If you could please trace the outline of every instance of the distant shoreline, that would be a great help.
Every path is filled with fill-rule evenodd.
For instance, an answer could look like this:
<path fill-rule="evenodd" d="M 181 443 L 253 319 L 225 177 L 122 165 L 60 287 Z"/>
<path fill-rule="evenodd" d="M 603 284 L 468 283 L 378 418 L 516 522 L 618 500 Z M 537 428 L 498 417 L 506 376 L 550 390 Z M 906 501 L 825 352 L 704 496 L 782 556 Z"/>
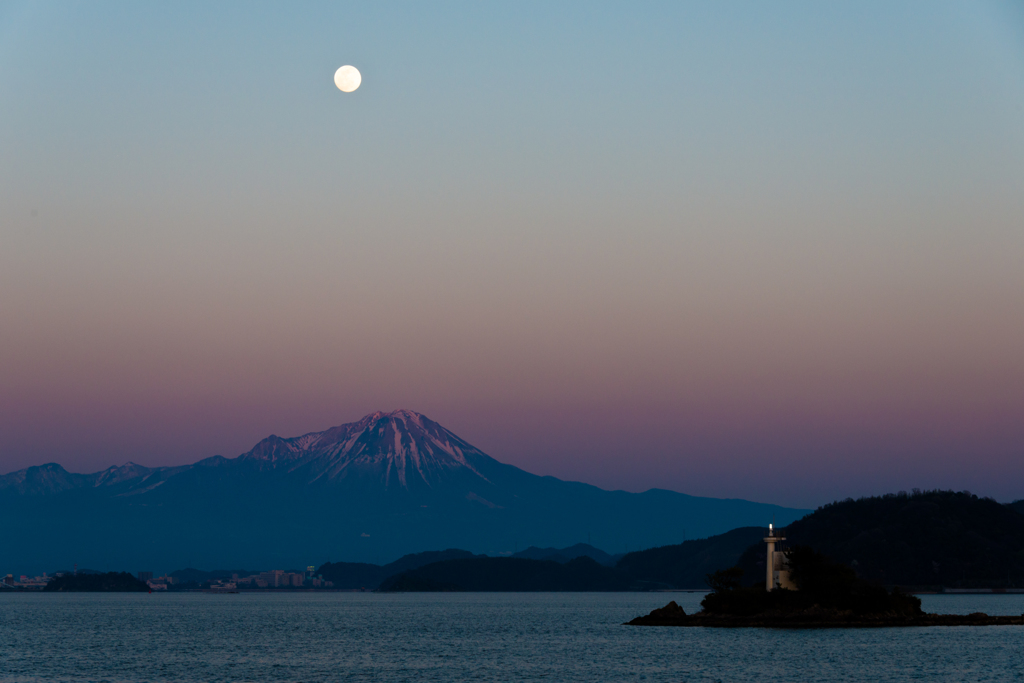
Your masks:
<path fill-rule="evenodd" d="M 710 593 L 709 589 L 659 589 L 647 591 L 548 591 L 534 590 L 512 591 L 489 590 L 429 591 L 378 591 L 374 589 L 335 588 L 255 589 L 248 588 L 228 590 L 193 588 L 170 591 L 60 591 L 47 592 L 37 589 L 12 588 L 0 591 L 0 595 L 17 594 L 118 593 L 135 592 L 147 594 L 174 594 L 195 593 L 218 594 L 285 594 L 350 593 L 427 594 L 447 593 L 452 594 L 479 593 L 515 593 L 520 594 L 573 593 L 615 594 Z M 1024 595 L 1024 589 L 955 589 L 943 591 L 913 590 L 905 590 L 908 595 Z"/>

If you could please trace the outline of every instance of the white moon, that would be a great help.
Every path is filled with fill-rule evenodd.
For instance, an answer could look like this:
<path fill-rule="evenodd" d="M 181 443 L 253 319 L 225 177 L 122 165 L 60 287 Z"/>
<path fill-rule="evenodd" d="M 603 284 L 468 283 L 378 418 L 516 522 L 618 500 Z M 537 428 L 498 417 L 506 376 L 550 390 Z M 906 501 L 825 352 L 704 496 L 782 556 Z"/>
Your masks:
<path fill-rule="evenodd" d="M 354 66 L 346 65 L 339 68 L 334 75 L 334 81 L 337 87 L 342 91 L 348 93 L 355 91 L 361 85 L 361 74 Z"/>

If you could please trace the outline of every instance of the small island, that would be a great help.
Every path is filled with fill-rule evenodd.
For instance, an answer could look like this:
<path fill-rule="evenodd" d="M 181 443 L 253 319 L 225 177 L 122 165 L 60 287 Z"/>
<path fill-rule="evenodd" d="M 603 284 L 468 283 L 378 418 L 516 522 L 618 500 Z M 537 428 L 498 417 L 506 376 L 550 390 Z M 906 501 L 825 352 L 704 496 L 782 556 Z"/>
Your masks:
<path fill-rule="evenodd" d="M 126 572 L 107 572 L 109 573 L 83 574 L 64 574 L 53 579 L 43 588 L 43 592 L 149 592 L 150 588 L 146 583 Z"/>
<path fill-rule="evenodd" d="M 766 585 L 742 586 L 743 571 L 735 567 L 708 575 L 707 581 L 712 590 L 702 601 L 700 612 L 689 616 L 675 601 L 646 615 L 631 620 L 627 625 L 656 626 L 752 627 L 783 628 L 853 628 L 876 627 L 989 625 L 1024 625 L 1024 616 L 992 616 L 982 613 L 963 615 L 928 614 L 922 611 L 920 599 L 895 589 L 891 591 L 858 578 L 851 568 L 831 561 L 811 548 L 798 546 L 783 552 L 774 552 L 780 557 L 773 574 L 776 584 L 770 591 Z"/>

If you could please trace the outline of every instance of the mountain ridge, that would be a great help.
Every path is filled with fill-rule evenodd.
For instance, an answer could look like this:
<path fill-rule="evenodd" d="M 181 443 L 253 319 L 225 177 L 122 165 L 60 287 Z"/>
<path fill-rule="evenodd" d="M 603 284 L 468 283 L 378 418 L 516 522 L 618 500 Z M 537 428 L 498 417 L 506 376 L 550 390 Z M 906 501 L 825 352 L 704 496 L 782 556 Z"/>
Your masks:
<path fill-rule="evenodd" d="M 231 459 L 216 455 L 188 465 L 148 467 L 129 462 L 92 473 L 72 473 L 56 462 L 26 468 L 0 476 L 0 489 L 22 486 L 19 492 L 29 492 L 30 483 L 37 489 L 52 480 L 51 491 L 38 491 L 44 493 L 93 486 L 121 484 L 139 479 L 141 483 L 153 476 L 208 464 L 234 461 L 253 463 L 258 467 L 283 468 L 292 471 L 307 468 L 313 476 L 310 482 L 325 476 L 329 480 L 346 476 L 348 469 L 383 463 L 386 487 L 395 484 L 408 488 L 409 464 L 414 467 L 422 480 L 429 485 L 444 467 L 464 467 L 486 480 L 465 458 L 465 451 L 488 458 L 480 451 L 435 422 L 414 411 L 400 409 L 389 413 L 377 411 L 357 421 L 294 437 L 282 437 L 272 434 L 260 441 L 249 451 Z M 404 424 L 402 429 L 396 428 L 398 420 Z"/>
<path fill-rule="evenodd" d="M 337 556 L 356 562 L 373 562 L 437 548 L 464 548 L 472 553 L 499 554 L 520 547 L 567 547 L 590 535 L 615 552 L 678 542 L 683 530 L 709 536 L 735 527 L 761 524 L 775 514 L 781 523 L 801 517 L 805 511 L 735 499 L 702 498 L 656 488 L 640 493 L 604 490 L 592 485 L 539 476 L 497 461 L 431 419 L 411 410 L 372 413 L 356 421 L 290 438 L 270 435 L 236 458 L 214 456 L 187 465 L 149 468 L 131 462 L 89 474 L 70 473 L 54 462 L 0 476 L 0 513 L 17 520 L 0 552 L 0 566 L 19 562 L 44 569 L 74 562 L 100 567 L 170 568 L 184 566 L 306 566 Z"/>

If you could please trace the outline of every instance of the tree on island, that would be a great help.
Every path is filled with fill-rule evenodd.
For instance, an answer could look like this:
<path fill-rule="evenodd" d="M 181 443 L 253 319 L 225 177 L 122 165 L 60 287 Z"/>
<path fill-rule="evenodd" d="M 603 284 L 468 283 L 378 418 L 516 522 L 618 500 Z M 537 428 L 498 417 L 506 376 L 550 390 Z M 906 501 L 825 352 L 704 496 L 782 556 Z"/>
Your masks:
<path fill-rule="evenodd" d="M 836 562 L 807 546 L 795 546 L 785 552 L 790 576 L 798 590 L 780 588 L 766 590 L 763 580 L 753 586 L 743 587 L 744 572 L 739 566 L 707 575 L 706 581 L 713 591 L 702 600 L 702 612 L 689 616 L 675 601 L 646 615 L 631 620 L 628 624 L 642 626 L 672 626 L 784 628 L 817 628 L 1022 625 L 1024 620 L 1021 616 L 990 616 L 981 612 L 964 615 L 927 614 L 922 611 L 920 599 L 895 588 L 890 592 L 880 585 L 859 578 L 852 568 Z"/>
<path fill-rule="evenodd" d="M 781 588 L 767 591 L 762 583 L 749 587 L 742 587 L 743 570 L 738 567 L 717 571 L 707 576 L 707 583 L 712 590 L 701 603 L 704 612 L 713 615 L 749 616 L 770 613 L 782 614 L 813 611 L 825 611 L 857 615 L 882 615 L 896 617 L 915 617 L 923 614 L 920 599 L 894 589 L 891 593 L 883 587 L 859 578 L 851 568 L 835 562 L 806 546 L 796 546 L 786 551 L 791 577 L 799 590 L 794 591 Z"/>

